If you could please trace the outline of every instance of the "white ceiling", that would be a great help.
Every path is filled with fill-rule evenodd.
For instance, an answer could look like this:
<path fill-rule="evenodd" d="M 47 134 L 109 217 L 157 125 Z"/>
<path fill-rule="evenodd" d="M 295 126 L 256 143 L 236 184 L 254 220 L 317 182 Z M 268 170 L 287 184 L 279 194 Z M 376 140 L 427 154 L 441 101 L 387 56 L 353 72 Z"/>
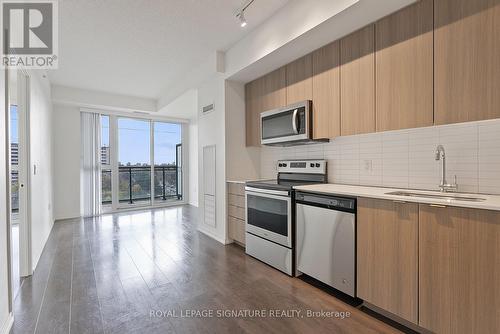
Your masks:
<path fill-rule="evenodd" d="M 59 85 L 148 98 L 157 98 L 174 85 L 191 69 L 203 62 L 217 50 L 225 51 L 284 5 L 289 0 L 256 0 L 245 13 L 249 25 L 242 30 L 234 16 L 242 4 L 241 0 L 65 0 L 59 2 L 59 69 L 50 71 L 49 76 L 51 83 Z"/>

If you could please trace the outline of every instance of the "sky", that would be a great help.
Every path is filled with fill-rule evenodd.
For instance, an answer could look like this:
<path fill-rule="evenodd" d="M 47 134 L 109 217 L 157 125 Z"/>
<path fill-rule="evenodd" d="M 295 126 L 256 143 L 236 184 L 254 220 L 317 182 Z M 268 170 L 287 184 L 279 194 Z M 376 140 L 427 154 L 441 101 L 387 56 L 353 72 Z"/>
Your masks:
<path fill-rule="evenodd" d="M 10 132 L 11 143 L 18 143 L 18 121 L 17 106 L 15 105 L 11 105 L 10 108 L 10 115 L 11 119 Z"/>
<path fill-rule="evenodd" d="M 118 137 L 119 145 L 118 159 L 121 164 L 125 165 L 128 163 L 134 165 L 138 163 L 143 164 L 150 164 L 150 121 L 134 119 L 118 118 Z M 158 122 L 154 122 L 154 142 L 155 164 L 175 163 L 176 153 L 176 145 L 181 143 L 181 125 L 172 123 Z M 101 117 L 102 137 L 102 146 L 109 146 L 109 117 Z"/>

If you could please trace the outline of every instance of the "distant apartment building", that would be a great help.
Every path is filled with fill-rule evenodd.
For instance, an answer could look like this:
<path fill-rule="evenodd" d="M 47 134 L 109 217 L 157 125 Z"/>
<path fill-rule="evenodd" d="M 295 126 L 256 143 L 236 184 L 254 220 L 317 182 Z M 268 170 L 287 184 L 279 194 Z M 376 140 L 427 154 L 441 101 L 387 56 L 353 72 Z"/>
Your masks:
<path fill-rule="evenodd" d="M 19 144 L 17 143 L 11 143 L 11 163 L 12 169 L 11 176 L 11 180 L 14 184 L 18 182 L 18 174 L 17 167 L 19 163 Z"/>
<path fill-rule="evenodd" d="M 101 149 L 101 164 L 104 165 L 109 165 L 110 163 L 110 148 L 108 147 L 102 146 Z"/>
<path fill-rule="evenodd" d="M 19 161 L 19 144 L 17 143 L 11 143 L 11 165 L 18 165 Z"/>

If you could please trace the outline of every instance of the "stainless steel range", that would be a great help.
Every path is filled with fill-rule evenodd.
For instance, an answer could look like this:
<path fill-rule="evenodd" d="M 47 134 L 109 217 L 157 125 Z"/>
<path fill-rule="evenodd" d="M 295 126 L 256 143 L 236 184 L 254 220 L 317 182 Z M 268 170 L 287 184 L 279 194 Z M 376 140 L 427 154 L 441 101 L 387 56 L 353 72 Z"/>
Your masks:
<path fill-rule="evenodd" d="M 295 269 L 295 197 L 294 186 L 327 182 L 326 160 L 286 160 L 278 162 L 278 179 L 246 182 L 246 253 L 292 276 L 294 275 Z"/>

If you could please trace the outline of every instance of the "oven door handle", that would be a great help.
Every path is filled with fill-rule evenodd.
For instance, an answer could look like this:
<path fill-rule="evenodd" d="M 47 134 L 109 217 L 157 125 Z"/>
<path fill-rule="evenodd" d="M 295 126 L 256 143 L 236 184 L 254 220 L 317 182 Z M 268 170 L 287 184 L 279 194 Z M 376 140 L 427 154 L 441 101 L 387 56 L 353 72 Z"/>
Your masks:
<path fill-rule="evenodd" d="M 267 189 L 262 189 L 246 187 L 245 189 L 246 193 L 250 193 L 253 195 L 264 197 L 271 197 L 265 195 L 274 195 L 282 197 L 289 197 L 289 195 L 288 191 L 271 190 Z"/>

